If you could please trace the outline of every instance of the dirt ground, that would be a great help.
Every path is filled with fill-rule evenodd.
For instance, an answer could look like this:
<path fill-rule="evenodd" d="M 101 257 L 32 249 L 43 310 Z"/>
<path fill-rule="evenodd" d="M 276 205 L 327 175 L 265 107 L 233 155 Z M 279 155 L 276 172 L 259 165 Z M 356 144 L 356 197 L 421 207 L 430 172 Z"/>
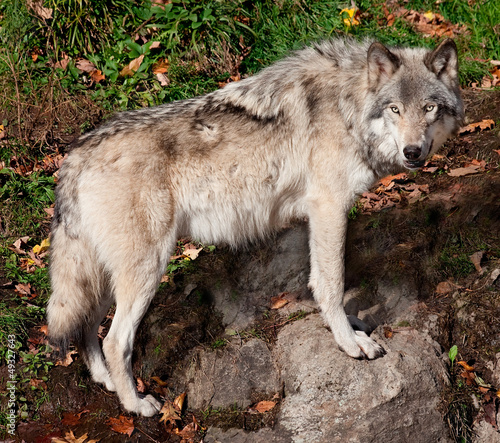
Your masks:
<path fill-rule="evenodd" d="M 371 210 L 361 206 L 358 215 L 350 223 L 347 256 L 347 285 L 351 287 L 366 287 L 368 292 L 375 287 L 380 278 L 391 278 L 393 282 L 411 280 L 419 290 L 422 320 L 431 313 L 439 315 L 439 329 L 434 337 L 446 351 L 455 344 L 459 349 L 459 359 L 469 363 L 486 383 L 493 385 L 492 366 L 496 353 L 500 353 L 500 278 L 491 280 L 492 271 L 500 268 L 500 136 L 499 127 L 458 136 L 450 141 L 428 165 L 429 170 L 401 179 L 378 193 L 394 203 Z M 135 441 L 182 441 L 170 424 L 159 423 L 159 417 L 144 418 L 122 412 L 116 397 L 91 381 L 88 372 L 76 353 L 73 362 L 68 367 L 57 366 L 50 370 L 46 387 L 48 400 L 31 407 L 28 420 L 18 423 L 16 441 L 49 442 L 52 437 L 63 438 L 69 430 L 77 437 L 87 434 L 89 439 L 110 442 Z M 134 354 L 134 374 L 144 381 L 146 391 L 173 400 L 179 393 L 169 383 L 169 378 L 178 363 L 196 346 L 211 346 L 224 333 L 219 318 L 203 295 L 185 297 L 183 279 L 180 275 L 174 284 L 161 289 L 149 313 L 162 312 L 161 322 L 169 331 L 172 342 L 155 352 L 154 339 L 149 331 L 140 328 Z M 488 119 L 500 122 L 500 91 L 465 90 L 467 124 Z M 200 256 L 198 268 L 199 275 L 230 275 L 231 263 L 240 259 L 239 254 L 220 249 L 213 253 Z M 177 424 L 179 430 L 193 422 L 193 414 L 202 428 L 214 420 L 202 411 L 191 411 L 187 409 Z M 110 430 L 109 419 L 121 416 L 133 420 L 133 432 L 130 436 Z M 475 174 L 454 177 L 448 172 L 472 164 L 478 165 Z M 253 428 L 249 416 L 242 410 L 230 425 Z M 426 190 L 416 202 L 408 198 L 413 183 Z M 0 377 L 6 377 L 6 367 L 1 366 Z M 221 415 L 217 424 L 222 427 L 226 418 Z M 201 431 L 199 427 L 196 439 L 183 441 L 200 441 Z M 3 296 L 11 294 L 9 289 L 0 289 Z M 476 266 L 469 257 L 476 253 Z M 145 378 L 143 374 L 154 374 L 155 378 Z M 258 422 L 263 425 L 271 423 L 263 419 Z"/>

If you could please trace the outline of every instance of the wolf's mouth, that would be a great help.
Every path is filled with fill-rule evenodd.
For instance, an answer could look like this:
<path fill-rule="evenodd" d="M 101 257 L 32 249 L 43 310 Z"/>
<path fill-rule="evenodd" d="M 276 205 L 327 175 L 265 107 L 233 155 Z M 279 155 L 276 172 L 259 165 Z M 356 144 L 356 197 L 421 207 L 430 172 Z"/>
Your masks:
<path fill-rule="evenodd" d="M 405 167 L 411 170 L 415 170 L 420 168 L 424 166 L 425 162 L 425 158 L 424 160 L 420 160 L 414 161 L 404 160 L 404 163 Z"/>

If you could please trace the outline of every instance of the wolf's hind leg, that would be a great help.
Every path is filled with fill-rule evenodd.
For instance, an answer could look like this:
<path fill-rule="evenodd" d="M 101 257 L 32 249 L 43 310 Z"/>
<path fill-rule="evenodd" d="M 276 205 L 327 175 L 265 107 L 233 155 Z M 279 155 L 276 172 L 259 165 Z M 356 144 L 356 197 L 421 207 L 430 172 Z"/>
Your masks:
<path fill-rule="evenodd" d="M 145 416 L 151 416 L 159 412 L 162 404 L 150 395 L 145 397 L 138 394 L 132 371 L 132 357 L 134 340 L 138 326 L 147 310 L 156 291 L 170 255 L 171 247 L 166 247 L 166 243 L 160 242 L 154 247 L 141 250 L 136 249 L 135 256 L 125 255 L 120 266 L 115 266 L 112 278 L 113 291 L 116 304 L 116 311 L 109 331 L 103 343 L 103 349 L 110 375 L 118 396 L 124 408 L 129 411 Z M 173 245 L 176 240 L 172 240 L 168 245 Z"/>
<path fill-rule="evenodd" d="M 111 379 L 108 369 L 105 363 L 104 357 L 98 339 L 98 329 L 110 306 L 112 302 L 111 298 L 107 297 L 101 301 L 100 305 L 95 311 L 93 318 L 93 322 L 89 327 L 84 330 L 83 338 L 79 344 L 79 350 L 83 355 L 91 374 L 93 380 L 104 385 L 108 391 L 116 391 L 115 386 Z"/>

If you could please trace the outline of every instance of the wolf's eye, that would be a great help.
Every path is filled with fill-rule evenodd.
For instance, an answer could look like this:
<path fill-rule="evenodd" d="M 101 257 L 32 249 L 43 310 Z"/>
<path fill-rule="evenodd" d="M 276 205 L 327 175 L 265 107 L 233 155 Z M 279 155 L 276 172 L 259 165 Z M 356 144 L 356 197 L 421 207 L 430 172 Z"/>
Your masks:
<path fill-rule="evenodd" d="M 396 106 L 391 106 L 390 108 L 393 113 L 398 114 L 400 113 L 398 107 Z"/>
<path fill-rule="evenodd" d="M 426 104 L 425 111 L 426 112 L 428 113 L 431 112 L 435 109 L 435 105 L 431 104 L 427 105 Z"/>

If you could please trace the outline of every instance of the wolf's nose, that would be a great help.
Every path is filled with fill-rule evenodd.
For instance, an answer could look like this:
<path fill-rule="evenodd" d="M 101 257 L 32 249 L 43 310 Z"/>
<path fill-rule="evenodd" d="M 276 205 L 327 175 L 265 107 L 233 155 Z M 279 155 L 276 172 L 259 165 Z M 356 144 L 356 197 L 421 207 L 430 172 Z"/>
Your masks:
<path fill-rule="evenodd" d="M 406 159 L 410 161 L 415 161 L 419 159 L 422 153 L 422 149 L 418 146 L 414 145 L 409 145 L 404 148 L 403 152 Z"/>

